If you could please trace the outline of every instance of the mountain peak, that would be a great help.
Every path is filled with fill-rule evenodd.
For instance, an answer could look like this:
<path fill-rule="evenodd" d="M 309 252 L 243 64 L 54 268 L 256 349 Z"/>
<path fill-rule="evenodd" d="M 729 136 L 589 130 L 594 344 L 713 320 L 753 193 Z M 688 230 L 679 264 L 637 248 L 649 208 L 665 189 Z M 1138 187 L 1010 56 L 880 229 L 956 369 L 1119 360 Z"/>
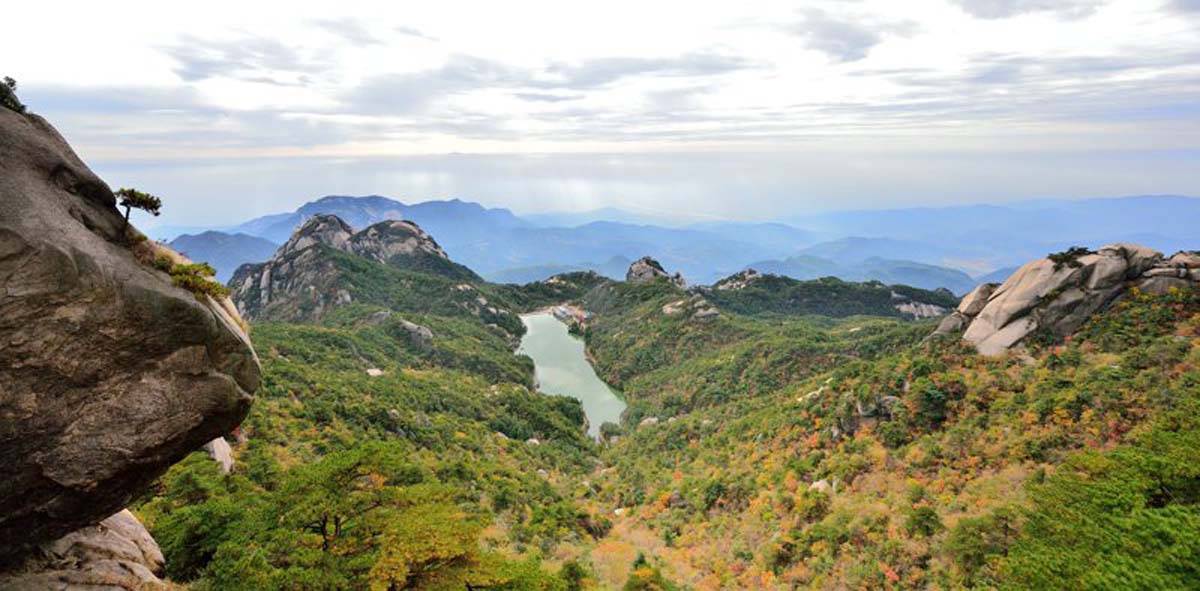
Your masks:
<path fill-rule="evenodd" d="M 345 279 L 347 269 L 340 257 L 332 257 L 321 249 L 311 248 L 319 244 L 395 270 L 422 273 L 458 282 L 471 282 L 480 280 L 471 270 L 452 261 L 432 236 L 414 222 L 405 220 L 386 220 L 375 223 L 358 232 L 335 214 L 317 214 L 306 220 L 272 258 L 264 263 L 242 265 L 230 281 L 233 299 L 242 313 L 252 320 L 270 318 L 290 320 L 318 318 L 334 307 L 358 301 L 363 295 L 355 285 Z"/>
<path fill-rule="evenodd" d="M 634 283 L 638 284 L 651 282 L 660 278 L 668 280 L 681 288 L 686 284 L 683 278 L 678 272 L 673 275 L 668 274 L 660 263 L 650 256 L 644 256 L 631 264 L 626 274 L 626 281 L 630 283 Z"/>
<path fill-rule="evenodd" d="M 403 255 L 407 256 L 425 254 L 449 260 L 448 255 L 429 234 L 414 222 L 405 220 L 387 220 L 373 225 L 354 235 L 350 241 L 350 249 L 357 254 L 383 262 L 387 262 L 396 256 Z"/>
<path fill-rule="evenodd" d="M 342 250 L 346 250 L 349 241 L 354 232 L 350 225 L 345 222 L 338 216 L 330 214 L 317 214 L 307 219 L 285 244 L 278 250 L 275 256 L 279 258 L 297 252 L 315 244 L 324 244 Z"/>

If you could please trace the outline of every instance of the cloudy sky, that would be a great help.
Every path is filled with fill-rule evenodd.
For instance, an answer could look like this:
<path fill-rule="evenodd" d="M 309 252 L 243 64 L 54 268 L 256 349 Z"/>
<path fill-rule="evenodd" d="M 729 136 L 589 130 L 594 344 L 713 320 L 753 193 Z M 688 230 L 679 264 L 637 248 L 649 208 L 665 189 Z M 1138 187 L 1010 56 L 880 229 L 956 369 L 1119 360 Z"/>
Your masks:
<path fill-rule="evenodd" d="M 0 38 L 3 73 L 19 80 L 21 100 L 53 122 L 106 181 L 157 192 L 167 198 L 166 224 L 215 225 L 280 211 L 325 194 L 383 194 L 409 201 L 458 197 L 527 212 L 618 207 L 701 217 L 769 218 L 813 210 L 1154 193 L 1200 194 L 1200 0 L 952 0 L 785 2 L 616 1 L 601 2 L 247 2 L 233 2 L 18 2 L 5 8 L 6 31 Z"/>

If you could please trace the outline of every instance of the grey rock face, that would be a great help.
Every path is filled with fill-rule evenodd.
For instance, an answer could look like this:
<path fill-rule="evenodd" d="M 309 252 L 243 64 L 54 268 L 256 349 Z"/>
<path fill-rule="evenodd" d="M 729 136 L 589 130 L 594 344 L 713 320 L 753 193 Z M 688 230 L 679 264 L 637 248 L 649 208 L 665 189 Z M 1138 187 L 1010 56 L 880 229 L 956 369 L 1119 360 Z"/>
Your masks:
<path fill-rule="evenodd" d="M 430 255 L 444 259 L 450 258 L 431 236 L 413 222 L 395 220 L 376 223 L 350 238 L 348 251 L 381 262 L 387 262 L 396 256 L 403 255 L 410 256 L 418 254 Z"/>
<path fill-rule="evenodd" d="M 917 319 L 932 318 L 942 316 L 947 312 L 946 308 L 932 304 L 920 302 L 905 301 L 892 305 L 896 310 Z"/>
<path fill-rule="evenodd" d="M 126 505 L 130 497 L 188 453 L 235 427 L 245 417 L 260 379 L 259 363 L 232 307 L 173 286 L 169 276 L 138 260 L 152 260 L 156 247 L 144 242 L 130 246 L 131 240 L 108 186 L 88 169 L 53 128 L 40 117 L 0 111 L 0 389 L 0 559 L 105 519 Z"/>
<path fill-rule="evenodd" d="M 402 319 L 399 321 L 401 327 L 408 335 L 411 343 L 415 346 L 421 349 L 428 349 L 432 347 L 434 335 L 430 328 Z"/>
<path fill-rule="evenodd" d="M 1102 247 L 1095 253 L 1082 254 L 1071 262 L 1054 261 L 1048 258 L 1033 261 L 1020 268 L 1001 285 L 983 284 L 964 297 L 956 311 L 942 322 L 935 334 L 947 334 L 963 330 L 962 339 L 971 343 L 984 355 L 1000 354 L 1019 344 L 1032 334 L 1043 331 L 1056 338 L 1062 338 L 1074 332 L 1093 314 L 1107 306 L 1133 286 L 1148 291 L 1164 291 L 1172 287 L 1194 288 L 1200 281 L 1193 271 L 1200 263 L 1200 257 L 1192 253 L 1179 253 L 1168 259 L 1152 249 L 1132 244 L 1113 244 Z"/>
<path fill-rule="evenodd" d="M 279 257 L 298 252 L 315 244 L 325 244 L 340 250 L 349 250 L 350 239 L 353 234 L 352 228 L 337 216 L 324 214 L 319 214 L 311 217 L 292 235 L 288 241 L 277 250 L 275 257 Z"/>
<path fill-rule="evenodd" d="M 387 263 L 400 256 L 425 256 L 450 264 L 446 254 L 428 234 L 414 223 L 406 221 L 383 221 L 356 233 L 337 216 L 321 214 L 311 217 L 267 262 L 242 266 L 234 274 L 229 286 L 240 313 L 251 320 L 269 318 L 286 321 L 305 321 L 319 318 L 336 306 L 352 303 L 355 297 L 342 287 L 338 270 L 315 246 L 322 245 L 381 263 Z"/>
<path fill-rule="evenodd" d="M 973 318 L 983 310 L 992 294 L 1000 284 L 996 283 L 985 283 L 979 285 L 962 298 L 955 311 L 945 317 L 939 324 L 933 335 L 941 336 L 956 334 L 964 330 Z"/>
<path fill-rule="evenodd" d="M 660 263 L 651 257 L 647 256 L 639 259 L 631 264 L 627 271 L 626 277 L 626 281 L 630 283 L 647 283 L 661 278 L 669 281 L 680 287 L 685 286 L 685 281 L 679 273 L 671 275 L 666 272 Z"/>
<path fill-rule="evenodd" d="M 241 314 L 251 321 L 261 319 L 269 309 L 274 318 L 283 321 L 297 321 L 309 318 L 317 318 L 337 305 L 352 302 L 353 298 L 338 285 L 338 273 L 331 261 L 311 245 L 298 251 L 278 253 L 272 260 L 261 264 L 245 265 L 237 270 L 229 284 L 232 298 Z"/>
<path fill-rule="evenodd" d="M 968 317 L 973 317 L 979 314 L 987 304 L 988 300 L 1000 285 L 997 283 L 985 283 L 980 285 L 964 296 L 956 310 L 958 312 Z"/>
<path fill-rule="evenodd" d="M 36 552 L 15 569 L 6 574 L 0 574 L 0 591 L 58 590 L 63 591 L 145 591 L 168 588 L 160 578 L 164 565 L 164 559 L 159 547 L 141 523 L 127 510 L 123 510 L 94 525 L 85 527 L 39 547 Z"/>
<path fill-rule="evenodd" d="M 746 269 L 738 273 L 722 280 L 713 285 L 713 288 L 717 290 L 732 290 L 734 291 L 743 289 L 747 287 L 762 276 L 759 272 L 754 269 Z"/>

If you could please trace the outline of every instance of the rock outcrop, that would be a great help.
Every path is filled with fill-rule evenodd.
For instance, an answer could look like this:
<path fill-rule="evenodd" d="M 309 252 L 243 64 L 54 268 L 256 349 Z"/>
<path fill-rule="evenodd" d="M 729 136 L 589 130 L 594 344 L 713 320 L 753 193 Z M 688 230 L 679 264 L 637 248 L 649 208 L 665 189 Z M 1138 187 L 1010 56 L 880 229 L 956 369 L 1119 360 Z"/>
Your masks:
<path fill-rule="evenodd" d="M 211 459 L 218 463 L 223 474 L 229 474 L 233 469 L 235 462 L 230 444 L 224 437 L 219 437 L 207 443 L 203 446 L 203 450 L 208 454 Z"/>
<path fill-rule="evenodd" d="M 1060 339 L 1073 333 L 1093 314 L 1106 307 L 1132 287 L 1152 292 L 1164 292 L 1172 287 L 1189 288 L 1200 285 L 1200 255 L 1182 252 L 1168 258 L 1150 248 L 1129 244 L 1111 244 L 1093 252 L 1066 253 L 1030 262 L 1019 269 L 1002 284 L 983 284 L 965 296 L 956 310 L 942 321 L 935 334 L 954 334 L 961 330 L 963 339 L 973 344 L 983 355 L 996 355 L 1020 344 L 1035 334 Z"/>
<path fill-rule="evenodd" d="M 407 335 L 411 344 L 420 349 L 427 350 L 432 347 L 434 336 L 432 330 L 427 327 L 412 322 L 404 319 L 399 319 L 399 326 Z"/>
<path fill-rule="evenodd" d="M 391 220 L 375 224 L 352 236 L 349 242 L 349 251 L 364 257 L 384 263 L 391 262 L 396 256 L 409 256 L 426 255 L 448 261 L 449 257 L 431 236 L 413 222 L 409 221 Z"/>
<path fill-rule="evenodd" d="M 0 330 L 0 510 L 0 560 L 98 522 L 125 507 L 130 498 L 182 457 L 237 426 L 245 416 L 261 379 L 258 361 L 232 306 L 174 286 L 169 275 L 150 264 L 160 251 L 123 221 L 110 188 L 86 167 L 60 135 L 42 118 L 0 109 Z"/>
<path fill-rule="evenodd" d="M 39 546 L 22 564 L 0 576 L 0 591 L 60 590 L 65 591 L 148 591 L 168 588 L 160 578 L 163 572 L 164 558 L 159 546 L 133 514 L 125 509 L 94 525 L 86 527 Z"/>
<path fill-rule="evenodd" d="M 647 283 L 660 279 L 664 279 L 680 287 L 684 286 L 685 282 L 682 276 L 678 272 L 673 275 L 668 274 L 660 263 L 651 257 L 645 256 L 632 263 L 628 269 L 626 275 L 626 281 L 630 283 L 640 284 Z"/>
<path fill-rule="evenodd" d="M 400 317 L 393 312 L 386 310 L 382 310 L 371 314 L 357 322 L 357 326 L 382 326 L 394 321 L 397 327 L 407 338 L 410 344 L 421 350 L 430 350 L 433 345 L 434 335 L 431 329 Z"/>
<path fill-rule="evenodd" d="M 762 277 L 760 273 L 754 269 L 746 269 L 721 280 L 714 284 L 713 288 L 717 290 L 739 290 L 744 289 Z"/>
<path fill-rule="evenodd" d="M 352 228 L 337 216 L 325 214 L 319 214 L 308 218 L 294 234 L 276 252 L 273 258 L 282 258 L 301 251 L 316 244 L 324 244 L 339 250 L 350 251 L 350 240 L 354 233 Z"/>
<path fill-rule="evenodd" d="M 705 320 L 715 318 L 721 314 L 715 306 L 699 293 L 694 293 L 686 299 L 677 300 L 666 304 L 661 308 L 663 314 L 669 316 L 674 316 L 682 314 L 691 319 L 696 320 Z"/>
<path fill-rule="evenodd" d="M 900 312 L 916 319 L 933 318 L 945 315 L 948 309 L 934 304 L 913 301 L 905 297 L 893 292 L 893 300 L 898 300 L 893 304 L 893 308 Z"/>

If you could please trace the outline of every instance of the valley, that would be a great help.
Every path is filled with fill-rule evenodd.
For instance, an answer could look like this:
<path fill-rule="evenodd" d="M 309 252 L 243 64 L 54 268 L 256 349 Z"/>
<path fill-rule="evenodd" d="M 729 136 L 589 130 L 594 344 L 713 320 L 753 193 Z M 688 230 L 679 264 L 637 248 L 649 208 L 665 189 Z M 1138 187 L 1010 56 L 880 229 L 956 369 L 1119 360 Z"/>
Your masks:
<path fill-rule="evenodd" d="M 1197 509 L 1190 449 L 1196 434 L 1188 409 L 1200 402 L 1200 303 L 1192 276 L 1200 267 L 1187 252 L 1168 258 L 1147 249 L 1122 245 L 1032 262 L 1013 275 L 1011 292 L 1038 291 L 1027 317 L 1041 320 L 1015 348 L 980 355 L 951 328 L 1000 317 L 974 303 L 981 297 L 1016 310 L 997 285 L 961 301 L 949 293 L 875 282 L 805 281 L 744 271 L 706 286 L 688 287 L 653 258 L 632 262 L 623 282 L 581 270 L 522 285 L 492 284 L 450 259 L 431 236 L 413 224 L 384 221 L 359 231 L 331 216 L 315 216 L 263 267 L 243 267 L 232 282 L 234 299 L 252 324 L 266 384 L 233 450 L 239 466 L 224 478 L 203 454 L 172 468 L 153 494 L 133 507 L 177 565 L 209 555 L 171 578 L 237 590 L 244 578 L 266 571 L 266 587 L 296 583 L 300 564 L 315 580 L 353 587 L 392 579 L 420 589 L 439 579 L 541 589 L 1035 588 L 1086 586 L 1124 576 L 1124 563 L 1172 588 L 1197 575 L 1169 550 L 1177 537 L 1141 538 L 1136 547 L 1114 541 L 1131 522 L 1162 522 L 1188 532 Z M 395 506 L 437 520 L 376 532 L 364 523 L 329 537 L 286 525 L 278 512 L 304 495 L 423 495 L 426 486 L 443 492 Z M 404 554 L 401 571 L 380 572 L 395 535 L 417 536 L 448 551 L 449 563 L 417 551 Z M 337 470 L 338 464 L 380 480 L 378 491 L 337 479 L 313 489 L 311 470 Z M 219 529 L 197 530 L 193 515 L 219 506 L 239 507 Z M 1069 567 L 1092 556 L 1092 546 L 1103 548 L 1114 569 Z M 1110 493 L 1131 500 L 1109 521 L 1096 521 Z M 470 539 L 436 528 L 468 518 Z M 266 561 L 251 567 L 243 548 L 267 548 Z M 1094 523 L 1082 539 L 1055 523 Z M 184 494 L 196 479 L 208 483 L 199 503 Z M 243 508 L 258 507 L 278 525 L 266 525 Z M 1171 490 L 1172 500 L 1154 501 L 1158 485 Z M 307 558 L 279 544 L 312 548 Z M 373 567 L 355 571 L 348 556 Z M 1128 462 L 1148 454 L 1162 463 Z"/>

